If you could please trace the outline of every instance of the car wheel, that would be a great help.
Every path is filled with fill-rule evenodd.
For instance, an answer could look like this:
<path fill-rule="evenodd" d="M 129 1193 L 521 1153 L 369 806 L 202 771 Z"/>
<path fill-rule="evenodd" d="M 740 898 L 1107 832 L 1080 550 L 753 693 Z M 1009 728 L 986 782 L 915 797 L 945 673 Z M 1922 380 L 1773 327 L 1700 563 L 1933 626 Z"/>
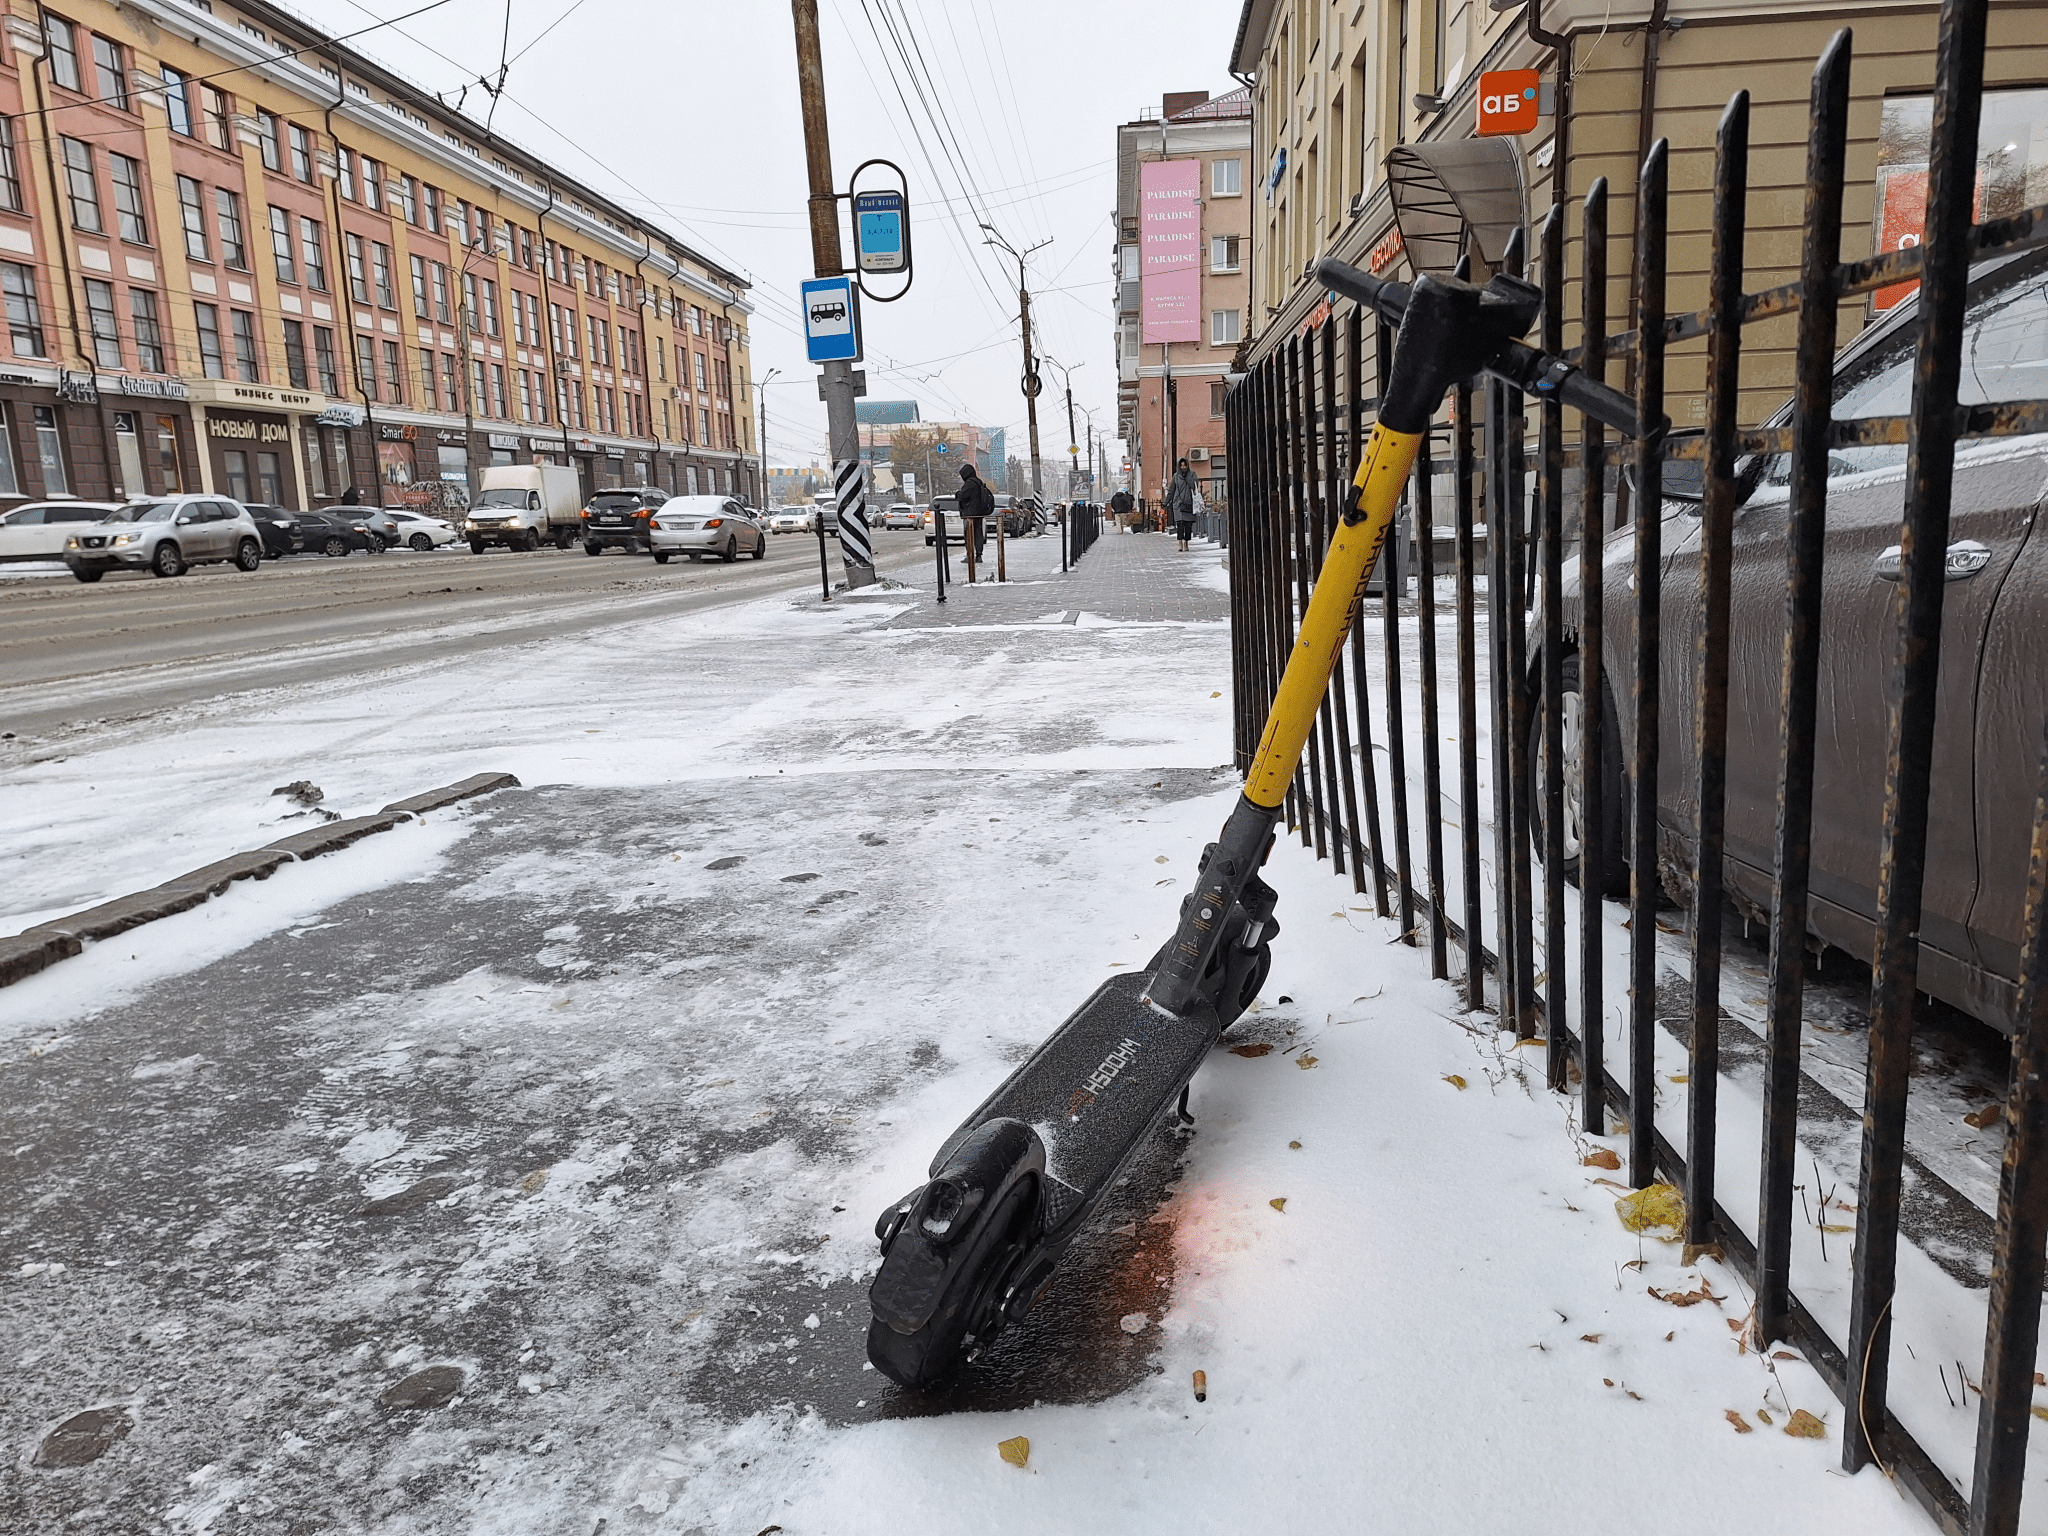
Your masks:
<path fill-rule="evenodd" d="M 729 539 L 720 558 L 726 563 L 734 563 L 737 558 L 737 544 L 736 539 Z"/>
<path fill-rule="evenodd" d="M 582 547 L 587 556 L 595 557 L 601 555 L 603 551 L 603 547 L 601 543 L 594 541 L 585 541 Z"/>
<path fill-rule="evenodd" d="M 381 555 L 385 553 L 387 547 L 381 536 L 371 535 L 365 541 L 365 552 L 372 555 Z"/>
<path fill-rule="evenodd" d="M 1596 882 L 1599 895 L 1610 899 L 1627 895 L 1629 884 L 1626 848 L 1630 791 L 1624 772 L 1620 726 L 1611 693 L 1603 677 L 1600 702 L 1602 730 L 1600 774 L 1603 867 Z M 1563 800 L 1563 875 L 1572 884 L 1581 884 L 1585 816 L 1581 779 L 1586 704 L 1580 682 L 1580 658 L 1576 653 L 1562 658 L 1564 771 Z M 1544 824 L 1547 805 L 1541 738 L 1541 699 L 1538 695 L 1524 747 L 1533 803 L 1530 823 L 1535 857 L 1540 863 L 1547 840 Z"/>
<path fill-rule="evenodd" d="M 257 541 L 252 538 L 243 538 L 238 545 L 234 562 L 239 571 L 247 573 L 257 571 L 262 560 L 262 551 Z"/>
<path fill-rule="evenodd" d="M 557 551 L 566 552 L 577 542 L 574 534 L 557 535 L 554 541 Z"/>
<path fill-rule="evenodd" d="M 767 546 L 766 537 L 757 535 L 757 540 L 751 557 L 757 561 L 765 558 Z"/>
<path fill-rule="evenodd" d="M 76 580 L 82 583 L 91 583 L 98 582 L 104 573 L 101 569 L 77 568 L 72 573 Z"/>
<path fill-rule="evenodd" d="M 671 557 L 670 552 L 657 550 L 652 552 L 655 563 L 660 564 L 664 564 L 668 563 Z"/>
<path fill-rule="evenodd" d="M 480 555 L 486 552 L 489 546 L 484 541 L 472 539 L 468 543 L 470 551 L 474 554 Z"/>
<path fill-rule="evenodd" d="M 528 530 L 523 541 L 523 547 L 526 552 L 538 552 L 543 544 L 539 530 Z"/>
<path fill-rule="evenodd" d="M 151 569 L 154 575 L 161 578 L 175 577 L 184 573 L 187 567 L 180 551 L 175 543 L 165 540 L 158 544 L 151 560 Z"/>
<path fill-rule="evenodd" d="M 330 557 L 346 557 L 351 550 L 348 541 L 340 536 L 334 535 L 327 538 L 322 546 L 324 554 Z"/>
<path fill-rule="evenodd" d="M 408 541 L 409 547 L 416 552 L 430 552 L 433 547 L 433 542 L 430 536 L 424 533 L 415 533 Z"/>

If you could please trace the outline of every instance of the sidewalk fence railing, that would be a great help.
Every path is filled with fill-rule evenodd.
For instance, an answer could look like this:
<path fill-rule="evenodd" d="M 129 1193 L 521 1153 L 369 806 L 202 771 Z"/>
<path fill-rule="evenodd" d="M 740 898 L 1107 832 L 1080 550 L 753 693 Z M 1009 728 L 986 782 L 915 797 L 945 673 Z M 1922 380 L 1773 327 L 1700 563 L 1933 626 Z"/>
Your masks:
<path fill-rule="evenodd" d="M 1554 206 L 1536 238 L 1542 348 L 1632 392 L 1644 422 L 1664 422 L 1667 352 L 1704 344 L 1704 430 L 1618 444 L 1547 396 L 1531 417 L 1521 392 L 1489 379 L 1458 385 L 1416 468 L 1406 511 L 1416 537 L 1386 541 L 1377 591 L 1356 618 L 1289 799 L 1289 827 L 1463 988 L 1467 1006 L 1542 1044 L 1548 1086 L 1581 1095 L 1579 1122 L 1597 1133 L 1626 1124 L 1628 1184 L 1672 1183 L 1684 1194 L 1686 1257 L 1721 1256 L 1756 1293 L 1748 1343 L 1796 1345 L 1844 1405 L 1843 1467 L 1877 1464 L 1954 1536 L 2012 1536 L 2018 1526 L 2048 1232 L 2048 796 L 2036 805 L 2010 1084 L 1972 1468 L 1945 1472 L 1894 1414 L 1890 1361 L 1952 475 L 1959 438 L 2048 431 L 2048 401 L 1957 407 L 1971 263 L 2048 243 L 2048 208 L 1974 224 L 1987 0 L 1946 0 L 1940 15 L 1924 235 L 1919 245 L 1845 263 L 1840 254 L 1852 39 L 1838 32 L 1813 71 L 1799 280 L 1758 293 L 1743 290 L 1750 101 L 1739 91 L 1721 118 L 1715 143 L 1708 304 L 1694 313 L 1666 313 L 1668 143 L 1658 141 L 1641 165 L 1634 201 L 1630 329 L 1608 331 L 1608 191 L 1602 178 L 1572 213 Z M 1833 1338 L 1792 1285 L 1791 1251 L 1822 625 L 1822 561 L 1832 448 L 1907 445 L 1896 576 L 1873 984 L 1846 1336 Z M 1235 385 L 1226 404 L 1235 736 L 1240 768 L 1250 761 L 1364 441 L 1393 335 L 1375 316 L 1341 300 L 1320 323 L 1286 340 Z M 1716 1199 L 1720 990 L 1729 713 L 1731 544 L 1741 467 L 1761 454 L 1789 464 L 1776 803 L 1757 1220 L 1748 1231 Z M 1687 1079 L 1683 1150 L 1657 1124 L 1659 865 L 1680 857 L 1659 818 L 1660 751 L 1684 728 L 1691 808 Z M 1919 321 L 1909 414 L 1836 420 L 1833 374 L 1842 301 L 1916 282 Z M 1796 314 L 1796 384 L 1785 420 L 1753 429 L 1737 420 L 1744 326 Z M 1687 601 L 1666 613 L 1662 511 L 1669 468 L 1699 475 L 1697 575 Z M 1614 655 L 1600 576 L 1625 538 L 1633 588 L 1614 630 L 1627 646 L 1631 739 L 1603 741 L 1603 655 Z M 1602 895 L 1609 824 L 1621 827 L 1628 872 L 1627 987 L 1614 999 L 1624 1035 L 1610 1052 Z M 1666 623 L 1688 665 L 1691 720 L 1659 726 Z M 1585 905 L 1570 954 L 1564 842 L 1568 800 L 1576 825 Z M 1451 589 L 1449 699 L 1438 679 L 1438 577 Z M 1601 766 L 1615 746 L 1626 752 L 1621 806 L 1605 805 Z M 1579 272 L 1566 279 L 1566 220 L 1580 220 Z M 1412 658 L 1400 619 L 1409 576 L 1415 578 Z M 1566 721 L 1567 664 L 1587 705 Z M 1520 276 L 1527 256 L 1518 234 L 1503 267 Z M 1492 754 L 1481 790 L 1482 711 Z M 1567 613 L 1567 549 L 1579 579 Z M 1583 340 L 1565 353 L 1568 320 Z"/>

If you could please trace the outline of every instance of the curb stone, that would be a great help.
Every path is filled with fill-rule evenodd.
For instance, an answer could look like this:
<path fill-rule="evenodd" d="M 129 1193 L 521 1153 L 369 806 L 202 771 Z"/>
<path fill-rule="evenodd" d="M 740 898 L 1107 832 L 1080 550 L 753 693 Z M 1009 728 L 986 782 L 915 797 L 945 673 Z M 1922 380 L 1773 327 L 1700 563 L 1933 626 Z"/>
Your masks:
<path fill-rule="evenodd" d="M 0 938 L 0 986 L 12 985 L 60 960 L 81 954 L 86 942 L 107 938 L 141 925 L 194 908 L 243 879 L 265 880 L 285 863 L 309 859 L 350 846 L 361 839 L 413 820 L 416 815 L 501 789 L 520 787 L 520 781 L 510 773 L 487 773 L 395 802 L 376 815 L 347 819 L 280 839 L 262 848 L 234 854 L 151 888 Z"/>

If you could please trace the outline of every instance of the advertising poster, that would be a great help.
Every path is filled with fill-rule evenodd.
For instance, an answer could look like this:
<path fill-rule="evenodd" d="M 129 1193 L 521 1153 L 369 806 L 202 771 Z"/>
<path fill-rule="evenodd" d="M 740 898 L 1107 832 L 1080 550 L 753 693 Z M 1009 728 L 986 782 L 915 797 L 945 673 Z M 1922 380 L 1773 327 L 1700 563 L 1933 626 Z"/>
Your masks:
<path fill-rule="evenodd" d="M 1149 162 L 1140 167 L 1141 343 L 1199 342 L 1202 336 L 1200 273 L 1201 242 L 1200 189 L 1202 163 L 1195 159 Z"/>

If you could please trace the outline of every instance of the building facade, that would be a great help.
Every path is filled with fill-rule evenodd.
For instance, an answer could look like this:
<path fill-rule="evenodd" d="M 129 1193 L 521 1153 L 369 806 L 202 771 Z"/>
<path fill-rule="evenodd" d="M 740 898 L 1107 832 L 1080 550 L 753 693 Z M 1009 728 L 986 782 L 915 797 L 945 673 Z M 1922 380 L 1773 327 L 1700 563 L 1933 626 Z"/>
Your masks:
<path fill-rule="evenodd" d="M 1240 90 L 1212 99 L 1204 92 L 1167 94 L 1158 110 L 1118 127 L 1117 276 L 1118 434 L 1128 446 L 1134 495 L 1161 498 L 1178 459 L 1184 456 L 1212 499 L 1222 500 L 1224 473 L 1223 401 L 1231 368 L 1250 321 L 1250 188 L 1253 104 L 1250 91 Z"/>
<path fill-rule="evenodd" d="M 617 483 L 755 494 L 746 285 L 739 277 L 288 14 L 254 0 L 81 0 L 54 12 L 18 5 L 0 18 L 0 289 L 10 333 L 0 367 L 0 500 L 58 494 L 113 498 L 187 490 L 314 508 L 357 488 L 366 502 L 460 505 L 488 465 L 542 462 L 575 465 L 587 492 Z"/>

